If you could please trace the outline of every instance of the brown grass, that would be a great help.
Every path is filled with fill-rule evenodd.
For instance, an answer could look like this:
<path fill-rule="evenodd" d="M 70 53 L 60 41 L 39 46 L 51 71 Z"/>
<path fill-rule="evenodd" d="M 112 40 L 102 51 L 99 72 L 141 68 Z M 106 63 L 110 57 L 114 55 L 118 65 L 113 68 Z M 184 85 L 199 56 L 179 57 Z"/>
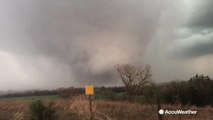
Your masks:
<path fill-rule="evenodd" d="M 157 120 L 158 111 L 155 105 L 144 104 L 125 102 L 103 101 L 98 100 L 100 101 L 93 101 L 93 115 L 95 119 L 96 120 Z M 59 99 L 54 101 L 54 105 L 53 107 L 56 111 L 57 116 L 58 116 L 57 120 L 88 120 L 89 118 L 89 102 L 86 98 L 82 97 L 77 97 L 70 100 L 65 100 Z M 162 105 L 162 109 L 175 110 L 179 109 L 186 110 L 197 110 L 199 114 L 195 115 L 165 115 L 163 116 L 163 120 L 213 120 L 213 108 L 211 107 L 200 108 L 193 106 L 170 105 Z M 0 120 L 24 120 L 24 113 L 27 114 L 29 104 L 33 101 L 25 100 L 27 101 L 23 100 L 22 101 L 6 102 L 0 102 Z M 46 106 L 49 102 L 52 102 L 50 100 L 45 100 L 44 102 Z"/>

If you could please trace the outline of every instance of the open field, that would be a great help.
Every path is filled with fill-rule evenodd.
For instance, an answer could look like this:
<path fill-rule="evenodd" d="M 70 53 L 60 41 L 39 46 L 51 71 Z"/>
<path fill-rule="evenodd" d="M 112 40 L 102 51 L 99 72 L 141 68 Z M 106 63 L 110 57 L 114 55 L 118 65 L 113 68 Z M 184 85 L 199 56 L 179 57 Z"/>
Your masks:
<path fill-rule="evenodd" d="M 16 97 L 4 98 L 0 98 L 0 102 L 11 102 L 15 101 L 30 100 L 39 100 L 37 99 L 42 100 L 54 100 L 59 98 L 59 96 L 55 95 L 48 95 L 46 96 L 32 96 L 20 97 Z"/>
<path fill-rule="evenodd" d="M 157 120 L 158 113 L 157 109 L 155 105 L 144 104 L 125 102 L 126 101 L 121 102 L 117 102 L 102 100 L 94 100 L 93 103 L 93 111 L 94 119 L 97 120 L 153 120 Z M 43 99 L 44 104 L 47 105 L 51 102 L 54 102 L 53 109 L 56 111 L 55 116 L 56 114 L 55 120 L 88 120 L 89 118 L 89 113 L 88 100 L 84 97 L 80 96 L 82 97 L 76 97 L 72 99 L 68 100 L 58 99 Z M 0 101 L 0 120 L 28 120 L 24 117 L 28 115 L 28 109 L 33 100 L 29 99 L 21 99 L 23 100 L 17 99 L 16 101 L 14 98 L 12 102 L 12 100 L 8 102 L 6 101 Z M 210 107 L 200 108 L 192 106 L 170 105 L 162 105 L 162 109 L 175 110 L 179 109 L 184 110 L 197 110 L 199 114 L 195 115 L 164 115 L 163 118 L 165 120 L 180 120 L 178 119 L 185 120 L 212 120 L 213 118 L 213 108 Z"/>

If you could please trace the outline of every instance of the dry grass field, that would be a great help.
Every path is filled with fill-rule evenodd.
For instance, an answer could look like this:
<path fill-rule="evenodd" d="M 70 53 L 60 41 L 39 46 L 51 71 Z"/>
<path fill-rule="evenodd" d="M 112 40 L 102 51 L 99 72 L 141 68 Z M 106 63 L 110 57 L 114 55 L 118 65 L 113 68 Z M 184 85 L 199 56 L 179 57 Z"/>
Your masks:
<path fill-rule="evenodd" d="M 158 113 L 157 109 L 155 105 L 141 104 L 137 103 L 121 102 L 107 101 L 95 100 L 97 101 L 93 101 L 93 112 L 94 120 L 157 120 L 158 118 Z M 89 120 L 89 110 L 88 101 L 86 98 L 82 97 L 77 97 L 70 100 L 57 99 L 55 100 L 43 100 L 43 103 L 46 105 L 51 102 L 54 102 L 53 108 L 56 112 L 56 116 L 55 120 Z M 18 100 L 16 101 L 12 101 L 8 102 L 4 101 L 0 102 L 0 120 L 26 120 L 25 116 L 27 115 L 28 109 L 29 106 L 32 101 L 33 100 Z M 191 110 L 196 110 L 198 111 L 197 115 L 165 115 L 163 116 L 163 120 L 212 120 L 213 118 L 213 108 L 209 107 L 202 108 L 198 108 L 193 106 L 169 105 L 162 105 L 162 108 L 165 109 L 174 110 L 179 109 L 186 110 L 190 109 Z"/>

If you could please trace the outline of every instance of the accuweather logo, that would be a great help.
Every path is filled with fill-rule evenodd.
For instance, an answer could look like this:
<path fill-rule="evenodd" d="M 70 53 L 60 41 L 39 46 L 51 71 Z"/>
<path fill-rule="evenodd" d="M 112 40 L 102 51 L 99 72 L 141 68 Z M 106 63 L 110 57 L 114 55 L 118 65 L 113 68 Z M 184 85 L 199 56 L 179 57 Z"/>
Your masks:
<path fill-rule="evenodd" d="M 197 114 L 197 111 L 189 110 L 166 110 L 160 109 L 159 112 L 160 115 L 165 115 L 163 114 L 167 115 L 165 114 L 172 115 L 193 115 Z"/>

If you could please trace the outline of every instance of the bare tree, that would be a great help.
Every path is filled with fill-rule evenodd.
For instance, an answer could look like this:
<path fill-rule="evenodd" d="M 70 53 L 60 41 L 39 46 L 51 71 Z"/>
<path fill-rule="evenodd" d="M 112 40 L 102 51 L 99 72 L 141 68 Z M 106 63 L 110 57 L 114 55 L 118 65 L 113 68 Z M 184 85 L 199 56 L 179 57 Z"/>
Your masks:
<path fill-rule="evenodd" d="M 135 95 L 141 88 L 144 85 L 150 82 L 151 78 L 151 66 L 149 65 L 144 66 L 146 67 L 132 65 L 128 64 L 123 64 L 121 65 L 117 65 L 116 68 L 120 76 L 120 77 L 126 88 L 126 93 L 131 96 Z"/>

